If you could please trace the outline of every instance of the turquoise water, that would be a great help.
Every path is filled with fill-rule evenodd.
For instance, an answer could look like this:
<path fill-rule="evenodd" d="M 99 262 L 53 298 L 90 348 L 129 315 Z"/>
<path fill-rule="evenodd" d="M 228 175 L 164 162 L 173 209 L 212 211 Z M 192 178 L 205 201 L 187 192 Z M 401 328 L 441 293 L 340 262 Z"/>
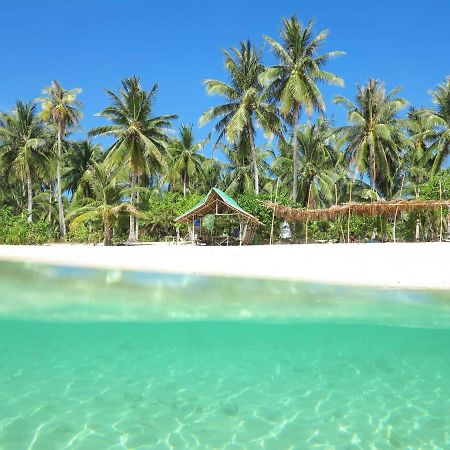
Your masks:
<path fill-rule="evenodd" d="M 0 450 L 105 449 L 358 449 L 450 448 L 450 293 L 331 287 L 288 282 L 221 279 L 58 268 L 0 263 Z"/>

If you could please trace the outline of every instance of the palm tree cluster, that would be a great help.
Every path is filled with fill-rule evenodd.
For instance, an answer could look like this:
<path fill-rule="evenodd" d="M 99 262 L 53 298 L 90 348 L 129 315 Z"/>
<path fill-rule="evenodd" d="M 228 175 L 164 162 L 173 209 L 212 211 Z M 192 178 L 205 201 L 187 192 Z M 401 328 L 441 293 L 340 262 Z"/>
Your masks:
<path fill-rule="evenodd" d="M 408 102 L 400 96 L 400 87 L 387 91 L 381 81 L 370 79 L 357 89 L 354 100 L 337 95 L 333 101 L 345 109 L 348 123 L 337 128 L 325 115 L 326 104 L 320 88 L 323 84 L 343 86 L 343 79 L 325 69 L 330 60 L 343 54 L 339 51 L 321 52 L 329 31 L 315 32 L 312 20 L 304 25 L 295 17 L 283 19 L 279 40 L 263 36 L 276 63 L 264 65 L 264 53 L 249 41 L 242 42 L 239 47 L 224 51 L 226 81 L 209 79 L 204 82 L 207 94 L 223 99 L 201 115 L 200 126 L 214 123 L 210 134 L 205 140 L 196 140 L 192 124 L 182 124 L 177 133 L 174 129 L 175 114 L 155 115 L 153 106 L 158 90 L 157 83 L 146 91 L 138 77 L 124 78 L 118 91 L 106 90 L 110 103 L 97 115 L 107 122 L 90 130 L 84 140 L 71 139 L 82 117 L 82 105 L 79 99 L 80 89 L 65 89 L 57 80 L 43 90 L 43 95 L 34 102 L 18 101 L 11 111 L 0 114 L 0 203 L 25 216 L 28 222 L 44 221 L 57 230 L 60 238 L 82 224 L 89 230 L 101 230 L 105 244 L 110 244 L 114 233 L 127 229 L 128 241 L 139 240 L 140 226 L 149 224 L 146 213 L 154 196 L 178 192 L 183 198 L 193 194 L 204 194 L 215 185 L 232 195 L 252 192 L 255 196 L 272 194 L 277 185 L 280 198 L 305 208 L 324 207 L 354 199 L 387 199 L 403 196 L 420 196 L 421 185 L 444 168 L 450 148 L 450 77 L 430 92 L 434 108 L 407 108 Z M 213 135 L 213 147 L 221 156 L 206 157 L 205 150 Z M 106 148 L 94 143 L 97 136 L 109 136 L 110 147 Z"/>

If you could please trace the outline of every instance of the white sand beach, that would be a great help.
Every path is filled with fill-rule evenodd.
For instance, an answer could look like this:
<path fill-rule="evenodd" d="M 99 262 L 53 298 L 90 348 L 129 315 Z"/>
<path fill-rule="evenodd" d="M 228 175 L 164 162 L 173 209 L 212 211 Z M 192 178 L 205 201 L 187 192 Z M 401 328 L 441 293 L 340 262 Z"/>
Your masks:
<path fill-rule="evenodd" d="M 299 280 L 325 283 L 408 288 L 450 289 L 450 243 L 444 243 L 323 244 L 226 247 L 216 247 L 167 244 L 154 244 L 111 247 L 71 244 L 56 244 L 40 246 L 0 246 L 0 260 L 55 264 L 60 265 L 158 272 L 184 273 L 206 275 L 255 277 Z"/>

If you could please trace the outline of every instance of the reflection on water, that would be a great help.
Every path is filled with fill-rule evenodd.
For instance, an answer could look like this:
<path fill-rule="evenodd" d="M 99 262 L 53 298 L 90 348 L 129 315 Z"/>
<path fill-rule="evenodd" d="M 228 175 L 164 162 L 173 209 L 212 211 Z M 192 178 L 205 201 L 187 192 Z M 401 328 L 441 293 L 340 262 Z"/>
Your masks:
<path fill-rule="evenodd" d="M 288 282 L 223 279 L 60 268 L 14 264 L 0 264 L 0 450 L 103 449 L 335 449 L 450 449 L 450 299 L 448 293 L 382 290 L 320 286 Z"/>
<path fill-rule="evenodd" d="M 21 264 L 0 263 L 0 317 L 52 320 L 116 320 L 120 321 L 197 320 L 243 320 L 294 321 L 298 320 L 365 321 L 387 325 L 438 327 L 450 327 L 450 291 L 422 291 L 333 286 L 286 281 L 225 278 L 185 275 L 154 274 L 113 270 L 100 270 Z"/>

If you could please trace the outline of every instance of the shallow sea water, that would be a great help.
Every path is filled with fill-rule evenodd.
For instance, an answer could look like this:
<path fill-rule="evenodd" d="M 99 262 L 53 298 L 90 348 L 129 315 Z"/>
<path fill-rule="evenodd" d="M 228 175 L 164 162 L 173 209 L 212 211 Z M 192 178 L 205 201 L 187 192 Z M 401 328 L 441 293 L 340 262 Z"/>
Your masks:
<path fill-rule="evenodd" d="M 222 279 L 75 269 L 0 263 L 0 450 L 105 449 L 358 449 L 450 449 L 450 293 L 426 292 L 333 287 L 280 281 Z"/>

